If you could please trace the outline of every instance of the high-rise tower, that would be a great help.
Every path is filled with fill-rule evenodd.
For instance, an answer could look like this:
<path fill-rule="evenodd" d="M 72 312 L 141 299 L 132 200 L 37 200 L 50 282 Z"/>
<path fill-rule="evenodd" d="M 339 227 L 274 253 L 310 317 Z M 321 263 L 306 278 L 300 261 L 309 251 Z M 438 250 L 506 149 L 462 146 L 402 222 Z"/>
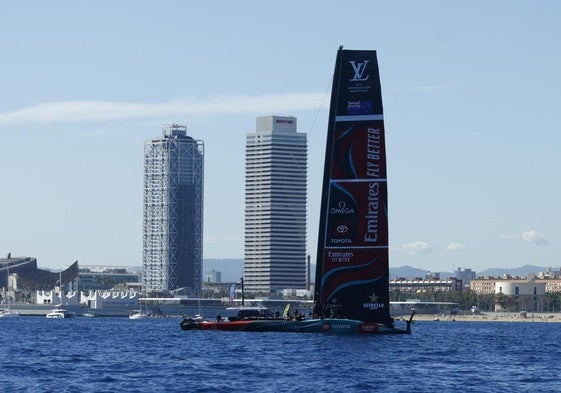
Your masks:
<path fill-rule="evenodd" d="M 295 117 L 268 116 L 257 118 L 256 132 L 247 134 L 246 141 L 245 224 L 244 285 L 250 291 L 268 292 L 285 288 L 306 288 L 306 237 L 307 165 L 307 142 L 306 133 L 297 133 L 297 122 Z"/>
<path fill-rule="evenodd" d="M 203 193 L 203 176 L 204 146 L 202 141 L 198 141 L 187 135 L 187 127 L 171 124 L 163 128 L 162 137 L 146 142 L 144 149 L 144 198 L 143 221 L 143 259 L 142 264 L 143 282 L 147 291 L 166 291 L 184 288 L 194 294 L 200 294 L 202 278 Z"/>

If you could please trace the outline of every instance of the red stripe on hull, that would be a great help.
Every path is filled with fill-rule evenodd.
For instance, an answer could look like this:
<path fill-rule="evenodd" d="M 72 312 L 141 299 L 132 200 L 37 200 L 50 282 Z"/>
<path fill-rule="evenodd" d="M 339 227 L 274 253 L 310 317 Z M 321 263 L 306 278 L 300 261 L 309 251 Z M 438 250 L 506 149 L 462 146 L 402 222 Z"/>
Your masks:
<path fill-rule="evenodd" d="M 253 321 L 235 321 L 219 322 L 205 321 L 200 323 L 201 330 L 209 330 L 232 331 L 238 331 L 243 330 L 248 324 Z"/>

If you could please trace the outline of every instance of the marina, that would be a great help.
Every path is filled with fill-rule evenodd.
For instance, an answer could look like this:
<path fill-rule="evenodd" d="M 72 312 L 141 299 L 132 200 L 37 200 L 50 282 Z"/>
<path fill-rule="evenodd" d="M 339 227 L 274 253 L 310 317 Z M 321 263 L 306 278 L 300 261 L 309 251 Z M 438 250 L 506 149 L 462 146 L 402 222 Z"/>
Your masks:
<path fill-rule="evenodd" d="M 118 303 L 115 296 L 109 306 L 100 304 L 88 306 L 86 302 L 77 302 L 73 304 L 63 303 L 64 308 L 80 316 L 113 317 L 128 317 L 135 311 L 141 311 L 150 316 L 159 317 L 178 318 L 184 316 L 193 316 L 202 314 L 210 318 L 214 318 L 228 307 L 242 304 L 240 299 L 233 299 L 232 303 L 228 298 L 214 299 L 190 297 L 148 298 L 139 298 L 136 303 L 131 303 L 127 300 Z M 312 312 L 312 301 L 306 300 L 280 299 L 265 299 L 260 298 L 246 300 L 246 304 L 263 306 L 275 311 L 283 310 L 289 303 L 293 309 L 297 308 L 308 314 Z M 53 308 L 52 303 L 45 304 L 31 303 L 13 303 L 10 310 L 22 316 L 46 316 Z"/>

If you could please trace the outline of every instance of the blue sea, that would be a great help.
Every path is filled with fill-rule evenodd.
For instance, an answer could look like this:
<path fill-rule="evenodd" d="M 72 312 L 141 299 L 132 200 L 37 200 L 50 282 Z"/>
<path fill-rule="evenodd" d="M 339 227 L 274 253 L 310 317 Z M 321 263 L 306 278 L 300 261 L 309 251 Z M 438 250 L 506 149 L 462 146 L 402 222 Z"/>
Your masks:
<path fill-rule="evenodd" d="M 80 318 L 61 320 L 49 320 L 38 317 L 21 317 L 12 319 L 0 319 L 0 392 L 333 392 L 560 392 L 561 388 L 558 366 L 561 359 L 560 323 L 445 322 L 421 321 L 412 324 L 412 335 L 384 336 L 337 336 L 321 334 L 181 331 L 178 319 L 164 318 L 133 320 L 126 318 Z"/>

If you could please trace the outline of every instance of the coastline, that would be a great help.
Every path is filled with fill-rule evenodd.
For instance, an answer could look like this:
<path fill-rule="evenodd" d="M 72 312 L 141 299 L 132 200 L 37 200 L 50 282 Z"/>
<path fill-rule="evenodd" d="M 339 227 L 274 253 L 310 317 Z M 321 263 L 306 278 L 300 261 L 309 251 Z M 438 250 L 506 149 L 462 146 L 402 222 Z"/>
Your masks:
<path fill-rule="evenodd" d="M 561 322 L 561 313 L 541 313 L 537 312 L 529 313 L 495 312 L 486 312 L 486 313 L 462 315 L 428 314 L 416 314 L 414 317 L 414 321 L 431 321 L 454 322 L 528 322 L 551 323 L 557 323 Z"/>

